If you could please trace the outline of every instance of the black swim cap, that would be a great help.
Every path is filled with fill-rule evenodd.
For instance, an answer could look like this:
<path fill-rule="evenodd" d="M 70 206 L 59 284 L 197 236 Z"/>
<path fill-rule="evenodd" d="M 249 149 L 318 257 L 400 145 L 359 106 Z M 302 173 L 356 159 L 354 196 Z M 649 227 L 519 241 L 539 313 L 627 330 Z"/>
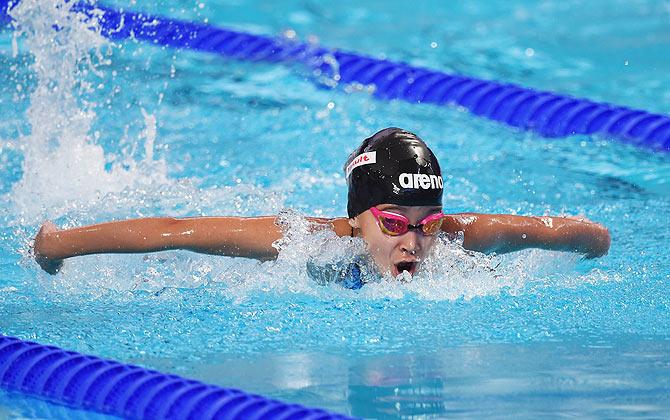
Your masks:
<path fill-rule="evenodd" d="M 352 218 L 376 205 L 384 203 L 406 206 L 442 206 L 443 181 L 438 161 L 425 142 L 413 133 L 397 128 L 386 128 L 363 141 L 359 148 L 350 155 L 344 167 L 348 186 L 348 217 Z"/>

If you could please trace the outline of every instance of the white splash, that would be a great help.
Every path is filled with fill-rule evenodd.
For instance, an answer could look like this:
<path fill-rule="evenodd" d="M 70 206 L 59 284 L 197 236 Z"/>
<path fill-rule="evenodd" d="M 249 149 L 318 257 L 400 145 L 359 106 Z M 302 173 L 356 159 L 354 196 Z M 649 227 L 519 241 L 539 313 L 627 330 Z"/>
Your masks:
<path fill-rule="evenodd" d="M 30 67 L 37 80 L 37 86 L 30 96 L 30 104 L 26 116 L 31 128 L 30 133 L 19 139 L 24 156 L 22 179 L 13 186 L 11 199 L 17 212 L 29 221 L 36 222 L 43 218 L 59 216 L 74 208 L 99 204 L 108 193 L 119 192 L 132 186 L 167 182 L 165 163 L 153 160 L 153 145 L 156 135 L 156 119 L 142 110 L 146 126 L 144 136 L 146 152 L 144 161 L 139 162 L 129 159 L 111 164 L 111 171 L 104 167 L 111 162 L 100 145 L 96 145 L 89 131 L 96 117 L 94 102 L 88 102 L 84 97 L 104 81 L 103 67 L 110 63 L 111 46 L 99 33 L 95 20 L 71 11 L 75 2 L 60 0 L 24 0 L 11 10 L 15 28 L 15 38 L 20 38 L 35 59 Z"/>

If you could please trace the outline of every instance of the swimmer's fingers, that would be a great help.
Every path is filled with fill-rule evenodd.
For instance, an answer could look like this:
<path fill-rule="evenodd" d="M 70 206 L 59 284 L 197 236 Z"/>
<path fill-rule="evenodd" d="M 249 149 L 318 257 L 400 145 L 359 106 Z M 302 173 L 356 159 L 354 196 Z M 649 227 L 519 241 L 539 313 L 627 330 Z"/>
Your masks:
<path fill-rule="evenodd" d="M 46 234 L 55 232 L 59 230 L 58 228 L 53 222 L 49 221 L 45 221 L 42 225 L 38 233 L 38 236 Z"/>
<path fill-rule="evenodd" d="M 53 260 L 43 256 L 36 254 L 35 259 L 42 269 L 49 274 L 54 275 L 59 272 L 63 265 L 63 260 Z"/>
<path fill-rule="evenodd" d="M 589 220 L 581 223 L 588 223 L 585 229 L 583 242 L 587 245 L 587 251 L 582 258 L 586 259 L 592 259 L 604 256 L 609 252 L 611 241 L 611 237 L 608 229 L 603 225 Z"/>
<path fill-rule="evenodd" d="M 46 221 L 41 227 L 35 238 L 33 251 L 35 260 L 43 270 L 52 275 L 56 274 L 61 268 L 63 264 L 63 260 L 52 259 L 45 255 L 46 242 L 48 241 L 48 234 L 59 231 L 58 227 L 50 221 Z"/>

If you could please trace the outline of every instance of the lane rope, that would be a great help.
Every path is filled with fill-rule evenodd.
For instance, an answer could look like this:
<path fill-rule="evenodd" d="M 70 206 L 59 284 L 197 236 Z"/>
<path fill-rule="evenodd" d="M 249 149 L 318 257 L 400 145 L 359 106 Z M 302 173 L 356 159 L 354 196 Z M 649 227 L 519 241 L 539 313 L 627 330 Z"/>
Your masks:
<path fill-rule="evenodd" d="M 308 408 L 298 404 L 289 404 L 239 390 L 224 388 L 181 377 L 118 362 L 6 336 L 0 335 L 0 386 L 6 389 L 41 398 L 74 408 L 81 409 L 133 419 L 261 419 L 265 418 L 318 419 L 350 419 L 345 416 L 314 408 Z"/>

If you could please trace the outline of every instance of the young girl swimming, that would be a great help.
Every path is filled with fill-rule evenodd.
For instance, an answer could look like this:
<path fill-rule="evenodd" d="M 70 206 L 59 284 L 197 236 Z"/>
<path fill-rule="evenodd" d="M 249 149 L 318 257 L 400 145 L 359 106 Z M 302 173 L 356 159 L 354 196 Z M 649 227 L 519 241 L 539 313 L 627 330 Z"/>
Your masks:
<path fill-rule="evenodd" d="M 447 214 L 442 213 L 443 182 L 438 161 L 426 144 L 416 135 L 398 128 L 387 128 L 366 139 L 349 157 L 344 167 L 348 186 L 348 218 L 307 218 L 316 225 L 326 225 L 339 235 L 363 238 L 373 265 L 380 274 L 389 274 L 395 277 L 406 271 L 415 274 L 433 246 L 438 232 L 444 232 L 452 239 L 462 232 L 463 248 L 484 253 L 504 253 L 530 248 L 576 252 L 590 258 L 606 255 L 610 245 L 609 232 L 605 227 L 581 217 L 522 216 L 467 213 Z M 275 216 L 259 217 L 200 217 L 176 219 L 167 217 L 147 218 L 110 222 L 60 231 L 52 222 L 44 222 L 35 239 L 34 254 L 37 262 L 47 273 L 56 274 L 61 267 L 64 259 L 76 256 L 103 253 L 141 253 L 179 249 L 211 254 L 267 260 L 275 259 L 279 251 L 272 245 L 284 236 Z M 342 276 L 351 277 L 361 270 L 353 261 Z M 363 284 L 355 279 L 350 287 L 357 288 Z"/>

